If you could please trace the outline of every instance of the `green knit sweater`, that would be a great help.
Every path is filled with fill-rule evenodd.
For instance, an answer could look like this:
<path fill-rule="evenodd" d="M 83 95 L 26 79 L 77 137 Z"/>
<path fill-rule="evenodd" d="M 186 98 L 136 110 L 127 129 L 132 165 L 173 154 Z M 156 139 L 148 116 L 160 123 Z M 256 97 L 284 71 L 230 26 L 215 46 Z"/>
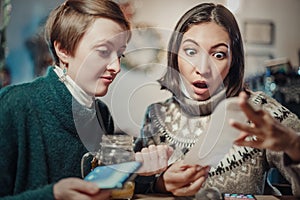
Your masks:
<path fill-rule="evenodd" d="M 7 87 L 0 90 L 0 149 L 1 153 L 0 166 L 0 199 L 20 199 L 24 200 L 29 199 L 54 199 L 53 194 L 53 184 L 63 178 L 68 177 L 80 177 L 80 163 L 82 155 L 88 151 L 81 141 L 76 130 L 72 112 L 72 97 L 70 93 L 63 83 L 59 81 L 58 77 L 51 67 L 44 77 L 38 78 L 32 82 Z M 111 116 L 105 104 L 100 101 L 97 101 L 107 132 L 113 133 L 113 124 Z"/>

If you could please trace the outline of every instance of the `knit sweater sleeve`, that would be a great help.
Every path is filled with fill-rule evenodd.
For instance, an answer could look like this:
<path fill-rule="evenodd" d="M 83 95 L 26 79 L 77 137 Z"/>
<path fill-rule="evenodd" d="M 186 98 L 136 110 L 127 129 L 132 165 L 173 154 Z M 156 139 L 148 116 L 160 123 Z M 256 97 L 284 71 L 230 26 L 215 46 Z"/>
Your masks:
<path fill-rule="evenodd" d="M 281 152 L 276 152 L 267 150 L 266 153 L 267 159 L 270 166 L 278 169 L 283 176 L 290 182 L 292 189 L 294 195 L 300 196 L 300 163 L 295 163 L 291 161 L 289 157 L 285 153 Z M 257 92 L 255 96 L 254 100 L 261 103 L 263 109 L 267 111 L 277 120 L 285 126 L 291 128 L 300 134 L 300 121 L 298 117 L 274 99 L 270 98 L 265 94 L 261 92 Z"/>
<path fill-rule="evenodd" d="M 53 184 L 43 186 L 37 189 L 24 191 L 20 183 L 16 181 L 16 177 L 21 176 L 18 172 L 18 166 L 23 163 L 18 163 L 18 160 L 22 159 L 26 162 L 26 158 L 20 158 L 19 149 L 19 137 L 18 133 L 26 126 L 25 120 L 23 118 L 21 113 L 25 113 L 19 109 L 24 107 L 21 102 L 14 94 L 13 87 L 1 89 L 0 96 L 0 147 L 1 151 L 0 168 L 0 200 L 29 200 L 36 199 L 34 200 L 45 199 L 54 199 L 53 194 Z"/>
<path fill-rule="evenodd" d="M 1 170 L 0 175 L 0 197 L 8 194 L 12 194 L 14 186 L 15 173 L 16 169 L 16 162 L 15 164 L 17 153 L 17 136 L 14 134 L 17 127 L 15 127 L 12 118 L 13 114 L 6 102 L 5 93 L 6 95 L 6 90 L 2 89 L 0 96 L 0 138 L 1 136 L 0 145 L 1 152 L 0 167 Z M 9 158 L 15 158 L 13 159 L 7 159 Z"/>
<path fill-rule="evenodd" d="M 31 199 L 38 200 L 54 200 L 53 191 L 53 184 L 50 184 L 38 189 L 26 191 L 16 195 L 10 196 L 8 196 L 0 197 L 0 200 L 33 200 Z"/>

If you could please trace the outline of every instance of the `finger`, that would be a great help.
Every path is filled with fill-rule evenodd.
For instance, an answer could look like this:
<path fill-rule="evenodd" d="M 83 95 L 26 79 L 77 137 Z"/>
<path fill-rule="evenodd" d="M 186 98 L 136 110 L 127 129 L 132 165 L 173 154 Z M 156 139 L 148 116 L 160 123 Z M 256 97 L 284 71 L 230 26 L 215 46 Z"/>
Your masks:
<path fill-rule="evenodd" d="M 138 174 L 146 176 L 147 175 L 142 173 L 146 172 L 146 169 L 145 169 L 148 163 L 145 163 L 144 159 L 143 161 L 143 156 L 141 152 L 136 152 L 135 155 L 135 160 L 141 162 L 142 164 L 142 165 L 138 170 L 137 172 Z"/>
<path fill-rule="evenodd" d="M 93 195 L 90 195 L 78 192 L 71 192 L 73 193 L 69 195 L 69 198 L 75 199 L 86 200 L 91 200 L 92 196 Z"/>
<path fill-rule="evenodd" d="M 141 153 L 142 152 L 136 152 L 135 155 L 135 160 L 143 163 L 143 157 Z"/>
<path fill-rule="evenodd" d="M 206 177 L 201 177 L 196 180 L 196 181 L 191 183 L 186 186 L 178 188 L 172 191 L 172 193 L 176 196 L 192 196 L 196 194 L 202 186 L 206 179 Z"/>
<path fill-rule="evenodd" d="M 263 148 L 262 143 L 263 145 L 263 140 L 260 139 L 255 136 L 254 136 L 250 138 L 249 139 L 249 135 L 245 133 L 242 133 L 239 137 L 239 138 L 234 141 L 234 144 L 240 146 L 246 146 L 254 148 L 262 149 Z"/>
<path fill-rule="evenodd" d="M 80 179 L 74 178 L 70 178 L 68 183 L 70 188 L 79 192 L 91 195 L 93 195 L 99 192 L 99 187 L 94 183 L 85 181 Z"/>
<path fill-rule="evenodd" d="M 149 148 L 149 153 L 151 162 L 149 164 L 150 167 L 149 168 L 150 171 L 157 172 L 155 171 L 159 170 L 159 158 L 158 154 L 157 147 L 153 145 L 150 145 Z"/>
<path fill-rule="evenodd" d="M 150 164 L 151 166 L 151 158 L 149 153 L 149 149 L 147 148 L 143 148 L 141 152 L 143 158 L 144 164 L 144 172 L 149 172 L 151 167 Z"/>
<path fill-rule="evenodd" d="M 167 167 L 168 165 L 168 154 L 167 156 L 168 147 L 167 147 L 164 145 L 160 145 L 158 146 L 157 147 L 157 151 L 159 152 L 159 156 L 158 165 L 159 169 L 162 169 Z"/>
<path fill-rule="evenodd" d="M 252 141 L 248 141 L 245 140 L 241 141 L 236 141 L 233 143 L 239 146 L 247 146 L 253 148 L 262 149 L 261 144 L 261 142 Z"/>
<path fill-rule="evenodd" d="M 92 197 L 92 200 L 106 200 L 110 199 L 111 194 L 111 190 L 100 190 L 97 194 Z"/>
<path fill-rule="evenodd" d="M 197 181 L 199 178 L 204 177 L 208 177 L 208 174 L 210 170 L 210 166 L 206 166 L 204 167 L 198 166 L 198 170 L 197 168 L 198 171 L 195 175 L 191 177 L 190 182 L 190 183 L 193 182 Z"/>
<path fill-rule="evenodd" d="M 198 176 L 202 176 L 197 174 L 199 173 L 203 175 L 205 174 L 205 170 L 203 171 L 201 171 L 202 167 L 200 166 L 185 166 L 183 170 L 183 168 L 180 168 L 180 170 L 174 173 L 172 173 L 172 180 L 169 181 L 177 180 L 181 180 L 179 184 L 180 185 L 186 185 L 186 184 L 191 182 L 194 181 L 195 177 Z"/>
<path fill-rule="evenodd" d="M 229 124 L 233 127 L 243 132 L 245 132 L 249 134 L 250 135 L 257 135 L 259 134 L 259 130 L 256 127 L 250 126 L 247 124 L 243 124 L 238 122 L 233 119 L 229 119 Z"/>
<path fill-rule="evenodd" d="M 168 159 L 171 157 L 174 151 L 174 150 L 171 146 L 167 146 L 167 153 Z"/>
<path fill-rule="evenodd" d="M 137 172 L 138 173 L 141 171 L 143 171 L 144 165 L 143 157 L 142 156 L 141 152 L 136 152 L 135 155 L 135 160 L 142 163 L 141 167 L 139 169 Z"/>
<path fill-rule="evenodd" d="M 208 176 L 202 176 L 200 177 L 189 185 L 188 188 L 188 193 L 189 195 L 193 195 L 197 193 L 202 186 L 205 181 L 207 177 Z"/>
<path fill-rule="evenodd" d="M 246 139 L 249 135 L 249 134 L 245 132 L 241 132 L 241 134 L 233 141 L 235 142 L 239 142 L 245 140 L 246 140 Z"/>
<path fill-rule="evenodd" d="M 259 116 L 261 115 L 259 113 L 260 111 L 261 110 L 255 111 L 252 107 L 248 102 L 248 97 L 246 93 L 245 92 L 241 92 L 239 95 L 239 100 L 240 100 L 239 104 L 242 110 L 250 121 L 257 125 L 261 124 L 261 120 Z"/>
<path fill-rule="evenodd" d="M 147 153 L 145 154 L 149 153 L 149 148 L 145 148 L 147 147 L 143 148 L 142 147 L 141 153 Z"/>
<path fill-rule="evenodd" d="M 149 162 L 148 164 L 149 160 L 150 159 L 145 160 L 144 161 L 143 156 L 141 152 L 137 152 L 135 155 L 135 160 L 141 162 L 142 162 L 142 166 L 140 167 L 136 173 L 140 175 L 141 176 L 146 176 L 155 175 L 152 173 L 148 173 L 149 169 L 148 170 Z"/>

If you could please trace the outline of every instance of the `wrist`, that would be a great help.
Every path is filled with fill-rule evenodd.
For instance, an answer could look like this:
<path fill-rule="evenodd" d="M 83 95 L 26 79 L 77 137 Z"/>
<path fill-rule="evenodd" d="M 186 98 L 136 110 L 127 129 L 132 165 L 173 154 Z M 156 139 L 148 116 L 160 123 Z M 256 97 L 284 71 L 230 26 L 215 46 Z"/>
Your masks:
<path fill-rule="evenodd" d="M 157 177 L 155 183 L 154 181 L 154 185 L 153 189 L 154 187 L 155 192 L 160 193 L 166 193 L 168 192 L 165 187 L 164 179 L 163 177 L 164 173 L 162 173 L 158 176 Z"/>

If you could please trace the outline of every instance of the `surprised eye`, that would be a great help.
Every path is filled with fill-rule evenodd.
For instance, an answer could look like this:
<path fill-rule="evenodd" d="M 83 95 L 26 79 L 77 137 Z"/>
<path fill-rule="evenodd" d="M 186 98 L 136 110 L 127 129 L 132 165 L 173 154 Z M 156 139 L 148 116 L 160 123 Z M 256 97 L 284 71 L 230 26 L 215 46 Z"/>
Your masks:
<path fill-rule="evenodd" d="M 184 49 L 185 53 L 189 56 L 193 56 L 198 52 L 194 49 Z"/>
<path fill-rule="evenodd" d="M 212 55 L 214 56 L 214 57 L 218 59 L 222 59 L 226 57 L 226 54 L 222 52 L 218 52 Z"/>

